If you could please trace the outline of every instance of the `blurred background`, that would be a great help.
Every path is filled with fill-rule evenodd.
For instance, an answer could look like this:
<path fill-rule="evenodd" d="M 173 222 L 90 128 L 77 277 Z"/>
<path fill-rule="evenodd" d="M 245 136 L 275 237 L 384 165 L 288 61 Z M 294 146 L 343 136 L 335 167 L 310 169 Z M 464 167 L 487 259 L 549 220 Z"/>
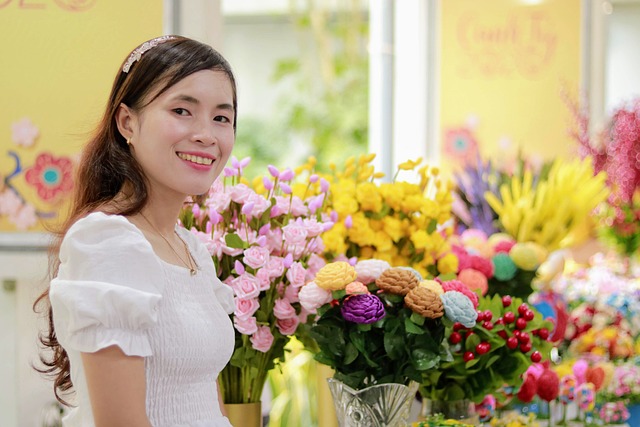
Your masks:
<path fill-rule="evenodd" d="M 235 157 L 252 157 L 250 175 L 270 163 L 281 168 L 300 165 L 313 155 L 322 171 L 353 156 L 376 152 L 375 167 L 391 178 L 398 164 L 421 157 L 450 175 L 481 155 L 508 169 L 524 156 L 533 163 L 575 156 L 578 148 L 570 134 L 579 126 L 574 113 L 577 109 L 590 117 L 584 131 L 594 135 L 604 127 L 612 111 L 640 94 L 640 0 L 341 0 L 136 0 L 0 0 L 0 34 L 4 38 L 0 79 L 0 426 L 44 426 L 56 413 L 51 385 L 30 368 L 37 359 L 38 318 L 30 307 L 46 282 L 48 227 L 63 217 L 72 183 L 71 170 L 85 139 L 97 122 L 115 74 L 128 52 L 144 40 L 163 34 L 182 34 L 213 45 L 226 57 L 234 69 L 238 86 L 239 108 Z M 280 377 L 273 380 L 274 394 L 291 387 Z"/>

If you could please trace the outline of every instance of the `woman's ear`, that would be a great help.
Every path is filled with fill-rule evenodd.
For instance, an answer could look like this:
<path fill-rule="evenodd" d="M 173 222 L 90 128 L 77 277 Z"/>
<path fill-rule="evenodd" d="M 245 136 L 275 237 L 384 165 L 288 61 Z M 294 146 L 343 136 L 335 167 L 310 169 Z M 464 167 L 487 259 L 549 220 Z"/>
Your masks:
<path fill-rule="evenodd" d="M 115 118 L 118 129 L 121 135 L 128 141 L 132 139 L 133 135 L 133 131 L 135 127 L 135 122 L 137 118 L 135 114 L 128 106 L 123 103 L 121 103 L 118 107 Z"/>

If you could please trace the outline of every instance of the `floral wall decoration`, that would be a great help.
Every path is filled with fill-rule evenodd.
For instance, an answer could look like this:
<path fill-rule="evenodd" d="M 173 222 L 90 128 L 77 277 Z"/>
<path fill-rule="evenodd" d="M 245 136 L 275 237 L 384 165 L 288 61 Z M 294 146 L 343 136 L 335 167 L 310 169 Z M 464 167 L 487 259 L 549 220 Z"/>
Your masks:
<path fill-rule="evenodd" d="M 39 220 L 48 220 L 57 218 L 65 196 L 69 194 L 73 187 L 73 163 L 70 157 L 56 156 L 47 152 L 39 152 L 31 163 L 24 164 L 25 154 L 37 147 L 37 143 L 41 135 L 38 127 L 28 116 L 11 123 L 11 140 L 13 144 L 5 153 L 11 161 L 8 170 L 0 170 L 0 219 L 6 219 L 12 229 L 20 231 L 30 230 L 36 228 Z"/>

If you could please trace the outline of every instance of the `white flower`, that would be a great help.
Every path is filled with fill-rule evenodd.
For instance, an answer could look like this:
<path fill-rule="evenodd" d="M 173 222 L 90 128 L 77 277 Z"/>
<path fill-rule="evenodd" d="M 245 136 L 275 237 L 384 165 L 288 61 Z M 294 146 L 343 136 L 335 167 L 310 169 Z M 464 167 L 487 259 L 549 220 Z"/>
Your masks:
<path fill-rule="evenodd" d="M 355 266 L 357 277 L 357 281 L 361 282 L 366 285 L 371 283 L 375 281 L 383 272 L 391 267 L 389 263 L 385 261 L 376 259 L 369 259 L 367 260 L 363 260 L 358 262 Z"/>
<path fill-rule="evenodd" d="M 301 305 L 309 312 L 314 312 L 318 308 L 332 300 L 332 293 L 329 291 L 321 288 L 316 285 L 315 282 L 309 282 L 300 289 L 298 296 Z"/>

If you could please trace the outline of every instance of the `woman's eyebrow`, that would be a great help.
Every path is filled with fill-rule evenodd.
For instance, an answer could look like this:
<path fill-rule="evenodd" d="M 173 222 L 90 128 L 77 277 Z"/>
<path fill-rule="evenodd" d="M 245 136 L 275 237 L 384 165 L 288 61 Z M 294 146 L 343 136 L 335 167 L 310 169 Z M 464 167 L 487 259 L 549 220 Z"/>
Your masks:
<path fill-rule="evenodd" d="M 174 95 L 173 99 L 181 101 L 184 101 L 191 104 L 198 105 L 200 104 L 200 101 L 196 98 L 192 96 L 184 94 L 179 94 L 175 96 Z M 227 103 L 223 103 L 216 106 L 216 108 L 221 109 L 232 111 L 234 111 L 234 109 L 233 105 Z"/>

